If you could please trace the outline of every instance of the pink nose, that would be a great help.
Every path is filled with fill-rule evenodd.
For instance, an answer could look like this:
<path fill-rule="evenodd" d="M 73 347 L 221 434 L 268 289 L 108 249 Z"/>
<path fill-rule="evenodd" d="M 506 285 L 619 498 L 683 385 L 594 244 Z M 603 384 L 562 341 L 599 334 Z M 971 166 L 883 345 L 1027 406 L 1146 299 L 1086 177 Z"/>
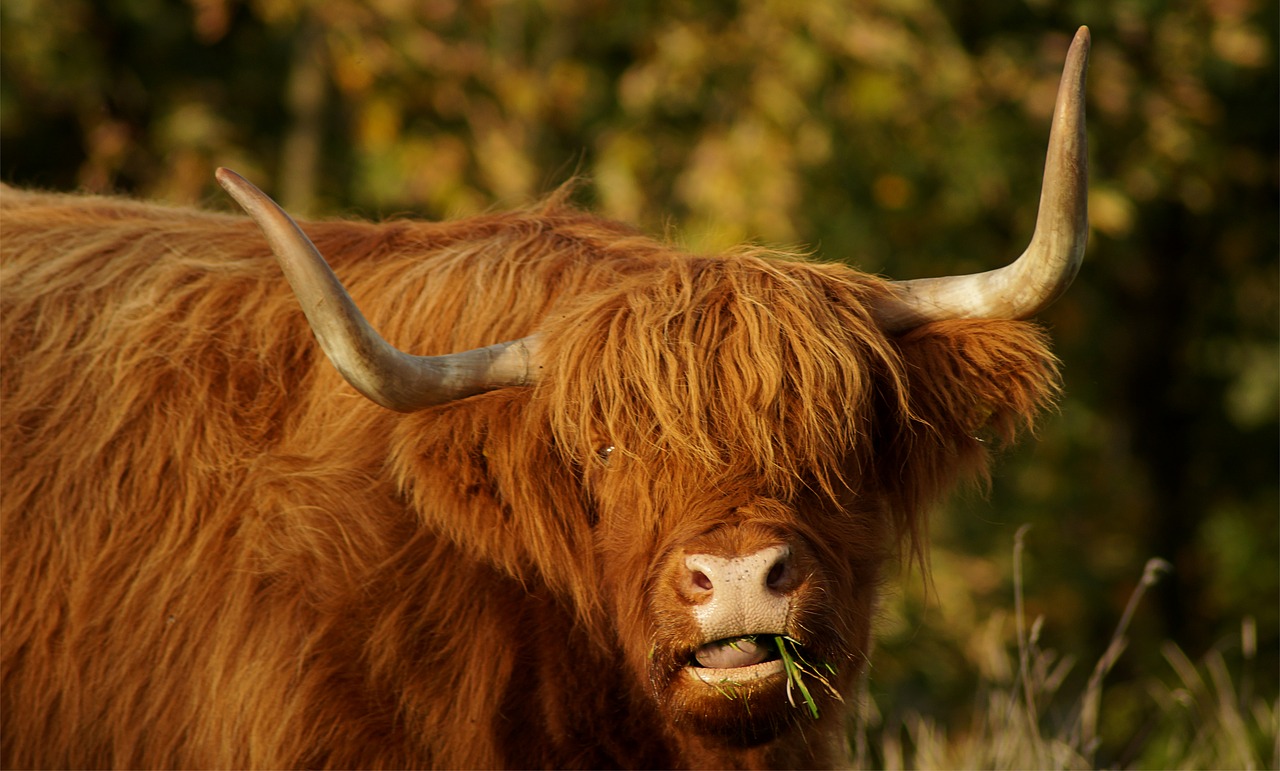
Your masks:
<path fill-rule="evenodd" d="M 766 548 L 749 555 L 726 558 L 707 554 L 692 554 L 685 559 L 694 595 L 704 592 L 713 592 L 719 589 L 740 592 L 765 591 L 783 593 L 789 590 L 792 583 L 791 552 L 788 546 L 776 546 Z"/>
<path fill-rule="evenodd" d="M 685 595 L 694 602 L 693 613 L 707 641 L 742 635 L 785 632 L 790 603 L 789 594 L 797 582 L 790 548 L 784 545 L 768 547 L 747 555 L 725 557 L 709 554 L 691 554 L 685 558 L 686 576 Z"/>

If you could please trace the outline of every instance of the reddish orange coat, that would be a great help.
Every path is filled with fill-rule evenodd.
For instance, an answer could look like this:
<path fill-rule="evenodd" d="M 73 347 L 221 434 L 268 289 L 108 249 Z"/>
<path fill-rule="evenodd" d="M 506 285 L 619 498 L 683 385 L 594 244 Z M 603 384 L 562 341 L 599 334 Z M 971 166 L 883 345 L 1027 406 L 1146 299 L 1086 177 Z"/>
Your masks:
<path fill-rule="evenodd" d="M 257 228 L 243 218 L 110 199 L 42 195 L 2 190 L 3 636 L 0 759 L 6 767 L 608 767 L 817 765 L 840 761 L 842 714 L 829 698 L 818 721 L 782 703 L 758 704 L 773 727 L 740 729 L 742 701 L 694 702 L 669 685 L 692 641 L 679 599 L 666 588 L 666 554 L 691 541 L 744 550 L 782 530 L 802 539 L 827 591 L 805 599 L 811 649 L 841 666 L 834 685 L 848 692 L 865 656 L 881 561 L 904 542 L 917 548 L 924 508 L 958 481 L 984 472 L 988 457 L 976 434 L 1008 438 L 1056 393 L 1056 365 L 1036 327 L 1020 322 L 945 322 L 891 339 L 874 326 L 865 304 L 886 285 L 848 268 L 749 250 L 722 257 L 691 256 L 553 200 L 536 209 L 440 224 L 331 222 L 305 226 L 373 323 L 394 345 L 416 354 L 446 353 L 542 331 L 548 367 L 538 387 L 505 389 L 411 415 L 393 414 L 358 397 L 323 359 Z M 607 465 L 596 451 L 615 445 Z"/>

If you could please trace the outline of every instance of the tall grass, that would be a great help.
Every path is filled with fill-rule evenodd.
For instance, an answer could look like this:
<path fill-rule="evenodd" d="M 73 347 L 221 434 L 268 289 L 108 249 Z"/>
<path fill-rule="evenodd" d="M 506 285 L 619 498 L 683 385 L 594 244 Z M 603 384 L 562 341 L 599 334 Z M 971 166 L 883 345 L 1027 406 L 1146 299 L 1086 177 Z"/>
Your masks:
<path fill-rule="evenodd" d="M 1041 618 L 1027 625 L 1022 600 L 1022 562 L 1024 528 L 1016 536 L 1014 550 L 1014 596 L 1017 651 L 1009 651 L 997 633 L 984 637 L 986 653 L 1009 678 L 984 677 L 968 724 L 944 726 L 916 712 L 880 715 L 864 679 L 852 730 L 854 768 L 915 769 L 1088 769 L 1101 767 L 1176 769 L 1256 769 L 1280 767 L 1280 702 L 1271 683 L 1270 695 L 1255 695 L 1252 674 L 1256 648 L 1256 626 L 1250 617 L 1243 621 L 1239 638 L 1223 642 L 1194 663 L 1171 641 L 1161 647 L 1167 670 L 1149 674 L 1141 698 L 1139 728 L 1128 737 L 1109 737 L 1120 749 L 1101 754 L 1109 693 L 1107 677 L 1127 647 L 1129 623 L 1145 592 L 1170 568 L 1162 559 L 1149 560 L 1107 647 L 1090 672 L 1086 683 L 1069 692 L 1067 685 L 1074 661 L 1040 645 Z M 1239 646 L 1239 658 L 1233 673 L 1223 652 Z"/>

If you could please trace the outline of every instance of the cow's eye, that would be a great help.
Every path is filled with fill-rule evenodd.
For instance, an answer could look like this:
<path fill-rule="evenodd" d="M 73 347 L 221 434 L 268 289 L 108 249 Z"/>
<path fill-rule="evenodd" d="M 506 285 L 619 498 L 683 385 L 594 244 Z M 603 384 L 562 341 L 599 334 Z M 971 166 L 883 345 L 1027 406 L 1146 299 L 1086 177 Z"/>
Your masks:
<path fill-rule="evenodd" d="M 597 455 L 601 462 L 608 464 L 611 456 L 615 449 L 614 445 L 610 445 L 599 448 L 597 451 Z"/>

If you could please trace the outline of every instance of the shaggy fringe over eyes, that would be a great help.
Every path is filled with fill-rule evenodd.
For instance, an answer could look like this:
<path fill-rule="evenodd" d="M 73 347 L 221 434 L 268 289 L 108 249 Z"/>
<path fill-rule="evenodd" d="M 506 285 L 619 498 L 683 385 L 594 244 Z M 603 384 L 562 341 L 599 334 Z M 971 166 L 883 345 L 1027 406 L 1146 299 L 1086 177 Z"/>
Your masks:
<path fill-rule="evenodd" d="M 867 312 L 872 297 L 887 290 L 883 284 L 841 266 L 778 261 L 761 251 L 728 256 L 683 258 L 597 298 L 584 298 L 587 307 L 572 313 L 574 327 L 547 330 L 548 371 L 542 385 L 552 430 L 577 463 L 590 458 L 602 440 L 622 453 L 650 459 L 682 459 L 690 475 L 741 472 L 787 496 L 802 486 L 812 485 L 834 498 L 847 481 L 850 462 L 866 468 L 876 389 L 887 383 L 905 418 L 904 378 L 896 352 Z"/>
<path fill-rule="evenodd" d="M 884 336 L 867 309 L 890 288 L 884 282 L 841 266 L 773 259 L 770 253 L 753 252 L 725 257 L 681 258 L 609 292 L 585 297 L 563 325 L 548 325 L 546 340 L 547 368 L 538 399 L 558 444 L 572 462 L 587 464 L 604 444 L 649 463 L 678 462 L 686 479 L 751 478 L 779 497 L 788 499 L 807 486 L 837 502 L 848 491 L 884 493 L 895 521 L 898 544 L 925 567 L 925 510 L 960 483 L 986 480 L 992 449 L 1014 440 L 1059 393 L 1058 366 L 1042 330 L 1028 322 L 985 320 L 931 323 L 896 339 Z"/>

